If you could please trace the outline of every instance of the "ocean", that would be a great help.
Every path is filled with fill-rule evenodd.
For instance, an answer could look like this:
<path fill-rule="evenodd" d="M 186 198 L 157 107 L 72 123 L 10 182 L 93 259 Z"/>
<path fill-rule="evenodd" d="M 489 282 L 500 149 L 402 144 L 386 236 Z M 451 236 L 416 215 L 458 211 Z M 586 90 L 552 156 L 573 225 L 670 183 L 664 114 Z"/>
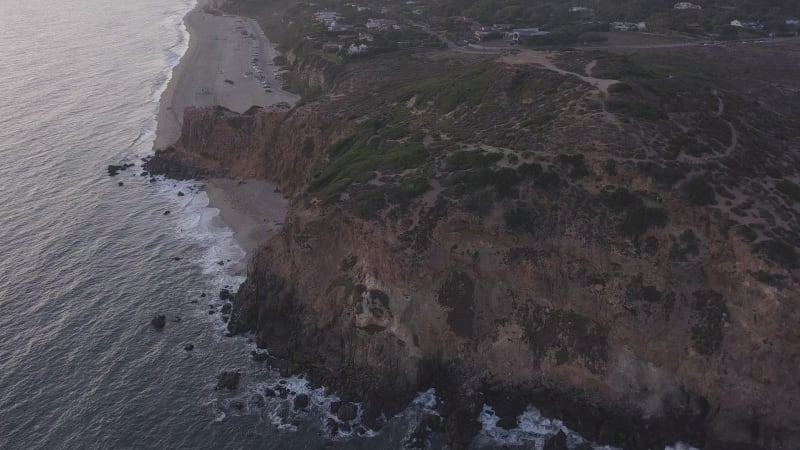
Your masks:
<path fill-rule="evenodd" d="M 194 5 L 193 0 L 25 0 L 0 0 L 0 231 L 0 449 L 202 448 L 231 449 L 403 448 L 422 414 L 433 412 L 435 392 L 421 393 L 412 406 L 378 433 L 359 434 L 358 421 L 332 439 L 327 430 L 330 403 L 337 398 L 299 378 L 283 379 L 250 357 L 255 345 L 246 337 L 225 337 L 220 289 L 235 289 L 243 280 L 240 269 L 244 255 L 197 182 L 152 181 L 141 169 L 142 159 L 151 155 L 158 101 L 190 39 L 181 19 Z M 566 428 L 529 410 L 522 418 L 520 429 L 508 431 L 495 427 L 496 417 L 488 407 L 480 417 L 484 428 L 474 447 L 541 448 L 545 437 Z M 240 388 L 233 392 L 215 390 L 218 373 L 234 369 L 242 373 Z M 309 409 L 295 412 L 292 399 L 301 392 L 311 396 Z M 136 165 L 115 177 L 107 176 L 106 166 L 123 162 Z M 166 328 L 158 332 L 149 323 L 155 314 L 166 315 Z M 569 432 L 570 446 L 582 438 Z M 429 448 L 442 447 L 435 438 Z"/>

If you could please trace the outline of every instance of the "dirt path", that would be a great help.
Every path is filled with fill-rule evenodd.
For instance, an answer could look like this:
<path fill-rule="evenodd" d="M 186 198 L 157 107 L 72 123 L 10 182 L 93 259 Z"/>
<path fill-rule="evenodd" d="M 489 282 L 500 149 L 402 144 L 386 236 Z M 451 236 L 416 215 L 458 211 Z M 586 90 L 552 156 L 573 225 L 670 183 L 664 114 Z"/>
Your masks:
<path fill-rule="evenodd" d="M 535 64 L 563 75 L 571 75 L 579 78 L 583 81 L 597 88 L 606 95 L 610 86 L 620 82 L 616 80 L 602 79 L 567 71 L 556 66 L 552 61 L 552 54 L 548 52 L 531 50 L 522 50 L 516 54 L 503 56 L 499 60 L 504 63 L 513 65 L 528 64 Z M 586 67 L 585 72 L 590 73 L 596 64 L 596 61 L 592 61 Z"/>

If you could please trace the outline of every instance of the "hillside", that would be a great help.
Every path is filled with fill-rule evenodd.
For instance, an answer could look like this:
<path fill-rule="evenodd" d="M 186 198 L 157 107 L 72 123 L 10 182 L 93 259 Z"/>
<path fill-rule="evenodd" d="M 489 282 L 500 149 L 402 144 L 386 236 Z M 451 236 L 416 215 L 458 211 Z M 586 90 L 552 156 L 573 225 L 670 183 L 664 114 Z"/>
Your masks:
<path fill-rule="evenodd" d="M 151 170 L 188 178 L 214 172 L 269 179 L 294 197 L 283 231 L 258 252 L 234 303 L 229 329 L 235 333 L 252 331 L 280 370 L 302 372 L 364 405 L 368 425 L 379 429 L 381 413 L 397 413 L 419 389 L 437 386 L 444 432 L 455 449 L 466 446 L 475 432 L 481 405 L 492 404 L 510 427 L 529 402 L 596 442 L 648 449 L 682 440 L 706 448 L 791 448 L 800 445 L 800 424 L 792 411 L 800 397 L 794 374 L 798 365 L 798 278 L 800 274 L 800 133 L 793 114 L 800 109 L 800 47 L 792 41 L 768 46 L 702 47 L 654 50 L 628 55 L 593 52 L 542 53 L 529 50 L 507 56 L 475 55 L 444 51 L 408 51 L 338 64 L 334 72 L 318 60 L 292 59 L 296 81 L 317 91 L 293 111 L 253 109 L 243 116 L 219 108 L 187 111 L 181 141 L 151 162 Z"/>

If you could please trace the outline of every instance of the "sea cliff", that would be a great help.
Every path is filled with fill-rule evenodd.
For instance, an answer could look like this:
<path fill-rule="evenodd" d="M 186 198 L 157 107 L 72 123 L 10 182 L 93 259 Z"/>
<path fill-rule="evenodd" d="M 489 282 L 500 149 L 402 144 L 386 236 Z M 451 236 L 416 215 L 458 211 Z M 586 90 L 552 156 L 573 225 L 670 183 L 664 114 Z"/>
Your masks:
<path fill-rule="evenodd" d="M 254 332 L 258 345 L 269 349 L 273 366 L 285 372 L 300 372 L 364 404 L 366 424 L 379 429 L 382 415 L 399 412 L 418 391 L 436 386 L 443 431 L 455 449 L 467 446 L 478 429 L 477 415 L 485 403 L 493 406 L 509 428 L 529 403 L 596 442 L 637 449 L 656 448 L 681 440 L 703 448 L 791 448 L 800 443 L 800 424 L 793 410 L 800 397 L 795 375 L 800 362 L 798 320 L 798 188 L 795 183 L 800 137 L 781 110 L 793 107 L 767 86 L 764 92 L 774 103 L 755 112 L 732 80 L 711 82 L 653 55 L 672 78 L 640 69 L 651 60 L 590 55 L 596 72 L 620 82 L 606 94 L 564 70 L 561 74 L 535 63 L 545 57 L 568 69 L 584 63 L 585 54 L 535 55 L 508 60 L 433 53 L 412 56 L 402 63 L 389 56 L 351 65 L 323 95 L 290 110 L 255 108 L 241 115 L 218 107 L 186 110 L 180 141 L 150 162 L 150 170 L 181 178 L 223 174 L 267 179 L 293 197 L 284 228 L 250 258 L 247 279 L 236 294 L 229 329 L 233 333 Z"/>

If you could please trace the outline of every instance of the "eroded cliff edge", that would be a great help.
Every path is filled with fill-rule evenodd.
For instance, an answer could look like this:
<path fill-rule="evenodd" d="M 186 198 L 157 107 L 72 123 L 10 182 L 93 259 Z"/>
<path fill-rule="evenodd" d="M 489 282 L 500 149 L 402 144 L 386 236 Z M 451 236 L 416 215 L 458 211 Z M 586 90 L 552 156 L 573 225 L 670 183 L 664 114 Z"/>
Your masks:
<path fill-rule="evenodd" d="M 790 115 L 798 106 L 796 97 L 785 95 L 786 79 L 757 85 L 760 103 L 753 103 L 734 78 L 708 79 L 709 67 L 689 68 L 696 55 L 657 55 L 635 59 L 575 53 L 563 55 L 557 63 L 578 73 L 589 59 L 597 59 L 594 75 L 623 81 L 606 95 L 577 78 L 547 70 L 524 60 L 507 61 L 437 54 L 416 55 L 401 63 L 389 57 L 355 65 L 326 96 L 288 111 L 255 109 L 241 115 L 220 109 L 187 110 L 181 138 L 174 148 L 158 154 L 149 168 L 181 178 L 223 173 L 271 180 L 294 197 L 284 229 L 250 260 L 248 279 L 237 294 L 229 328 L 234 333 L 252 331 L 282 369 L 300 371 L 364 403 L 369 425 L 379 427 L 381 412 L 396 413 L 420 389 L 437 386 L 447 435 L 455 448 L 466 446 L 477 427 L 476 416 L 484 402 L 493 405 L 509 427 L 529 401 L 594 441 L 630 448 L 657 448 L 680 439 L 705 448 L 792 448 L 800 445 L 800 424 L 792 406 L 799 403 L 798 257 L 800 137 Z M 754 71 L 768 54 L 745 57 Z M 716 70 L 725 73 L 725 55 L 716 55 Z M 796 48 L 779 50 L 797 59 Z"/>

